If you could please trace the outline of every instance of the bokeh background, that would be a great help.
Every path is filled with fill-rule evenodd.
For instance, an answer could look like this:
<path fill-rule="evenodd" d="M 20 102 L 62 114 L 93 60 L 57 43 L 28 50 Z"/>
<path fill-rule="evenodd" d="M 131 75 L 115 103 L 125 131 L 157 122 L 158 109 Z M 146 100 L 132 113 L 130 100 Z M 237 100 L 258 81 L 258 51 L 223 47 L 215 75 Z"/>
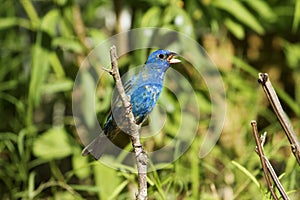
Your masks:
<path fill-rule="evenodd" d="M 289 143 L 262 90 L 257 81 L 257 72 L 267 72 L 292 123 L 299 138 L 300 119 L 300 0 L 249 0 L 245 1 L 223 0 L 193 0 L 185 1 L 175 0 L 135 1 L 39 0 L 35 1 L 23 0 L 1 0 L 0 15 L 0 122 L 0 199 L 133 199 L 137 186 L 137 176 L 130 167 L 120 166 L 121 171 L 113 169 L 80 154 L 83 147 L 77 134 L 72 113 L 72 94 L 74 80 L 83 60 L 96 45 L 113 35 L 133 28 L 150 27 L 162 27 L 171 29 L 187 35 L 201 44 L 218 68 L 222 76 L 226 90 L 227 114 L 222 134 L 217 144 L 205 158 L 198 158 L 202 135 L 209 123 L 211 101 L 207 88 L 186 62 L 176 69 L 188 78 L 196 93 L 200 106 L 202 119 L 199 124 L 196 138 L 188 150 L 180 159 L 148 174 L 149 199 L 271 199 L 263 177 L 259 159 L 255 152 L 255 142 L 252 136 L 250 121 L 256 118 L 261 133 L 266 130 L 268 133 L 265 151 L 290 198 L 300 199 L 300 169 L 290 150 Z M 159 137 L 143 142 L 148 150 L 163 146 L 172 139 L 180 119 L 180 109 L 177 109 L 176 98 L 166 91 L 159 100 L 161 105 L 170 105 L 166 111 L 171 123 L 166 123 Z M 87 112 L 96 112 L 102 126 L 109 111 L 111 94 L 115 85 L 110 75 L 102 79 L 96 92 L 96 111 L 90 111 L 90 105 L 86 105 Z M 140 50 L 121 57 L 119 61 L 121 74 L 145 62 L 150 50 Z M 88 89 L 93 83 L 87 78 L 84 88 Z M 127 48 L 120 40 L 120 48 Z"/>

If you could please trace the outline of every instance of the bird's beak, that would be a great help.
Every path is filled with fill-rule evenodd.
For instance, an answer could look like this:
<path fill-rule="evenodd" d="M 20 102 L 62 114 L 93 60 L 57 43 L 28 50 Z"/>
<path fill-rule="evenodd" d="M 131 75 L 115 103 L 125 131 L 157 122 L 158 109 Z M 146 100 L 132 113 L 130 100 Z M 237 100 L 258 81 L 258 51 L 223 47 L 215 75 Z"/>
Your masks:
<path fill-rule="evenodd" d="M 174 58 L 174 56 L 178 55 L 174 52 L 171 52 L 167 59 L 167 61 L 171 64 L 179 63 L 182 62 L 178 59 Z"/>

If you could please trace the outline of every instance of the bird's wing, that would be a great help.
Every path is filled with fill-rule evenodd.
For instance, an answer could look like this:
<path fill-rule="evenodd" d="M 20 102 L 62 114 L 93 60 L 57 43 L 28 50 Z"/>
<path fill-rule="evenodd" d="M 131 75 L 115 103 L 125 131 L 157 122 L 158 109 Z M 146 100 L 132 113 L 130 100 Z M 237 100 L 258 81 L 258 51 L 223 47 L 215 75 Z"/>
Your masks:
<path fill-rule="evenodd" d="M 124 89 L 126 94 L 130 96 L 132 93 L 133 88 L 135 81 L 136 83 L 137 78 L 134 76 L 123 84 Z M 112 105 L 113 106 L 111 107 L 115 109 L 114 113 L 117 113 L 118 111 L 122 106 L 122 102 L 121 102 L 117 91 L 115 90 L 114 92 L 112 101 L 113 101 Z M 109 114 L 106 122 L 104 126 L 105 127 L 107 127 L 109 123 L 113 120 L 112 115 L 112 109 Z"/>
<path fill-rule="evenodd" d="M 137 80 L 137 78 L 138 77 L 134 76 L 132 78 L 125 82 L 123 86 L 124 86 L 125 93 L 130 96 L 132 93 L 133 87 Z"/>

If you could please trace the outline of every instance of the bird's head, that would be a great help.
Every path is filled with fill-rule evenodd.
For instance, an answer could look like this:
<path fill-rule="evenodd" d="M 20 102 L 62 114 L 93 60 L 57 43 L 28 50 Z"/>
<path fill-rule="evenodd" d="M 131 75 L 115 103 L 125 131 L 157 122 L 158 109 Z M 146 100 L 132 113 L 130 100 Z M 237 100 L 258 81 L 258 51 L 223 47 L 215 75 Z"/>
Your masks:
<path fill-rule="evenodd" d="M 150 54 L 146 62 L 146 64 L 156 64 L 152 66 L 159 66 L 166 69 L 172 64 L 178 63 L 182 61 L 173 57 L 177 55 L 175 52 L 174 52 L 166 50 L 162 50 L 160 49 Z"/>

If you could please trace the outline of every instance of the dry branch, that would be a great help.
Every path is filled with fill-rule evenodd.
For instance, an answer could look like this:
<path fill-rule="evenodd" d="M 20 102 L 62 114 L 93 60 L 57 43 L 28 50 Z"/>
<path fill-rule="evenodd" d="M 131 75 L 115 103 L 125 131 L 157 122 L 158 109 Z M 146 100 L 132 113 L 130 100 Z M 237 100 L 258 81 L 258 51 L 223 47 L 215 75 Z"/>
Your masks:
<path fill-rule="evenodd" d="M 263 148 L 266 138 L 266 131 L 258 140 L 258 132 L 257 125 L 256 121 L 252 121 L 251 123 L 256 143 L 256 152 L 259 156 L 261 160 L 261 162 L 266 180 L 269 188 L 274 199 L 278 199 L 275 193 L 271 182 L 270 181 L 269 174 L 274 182 L 274 183 L 278 189 L 281 195 L 284 200 L 289 200 L 289 198 L 278 178 L 271 164 L 268 159 L 264 154 Z M 270 174 L 267 173 L 266 169 L 266 167 L 269 173 Z M 262 160 L 263 157 L 264 163 Z"/>
<path fill-rule="evenodd" d="M 110 70 L 104 69 L 107 71 L 112 75 L 115 81 L 117 90 L 119 95 L 122 102 L 123 107 L 125 111 L 124 115 L 125 119 L 123 120 L 128 120 L 129 128 L 128 133 L 131 137 L 132 144 L 135 152 L 137 165 L 138 174 L 139 188 L 138 194 L 136 195 L 136 199 L 139 200 L 146 200 L 147 198 L 147 170 L 148 158 L 141 145 L 140 140 L 139 130 L 140 126 L 135 123 L 134 115 L 133 114 L 131 109 L 131 105 L 128 97 L 125 92 L 121 79 L 119 72 L 117 58 L 116 46 L 112 46 L 110 49 L 110 55 L 112 67 L 112 69 Z"/>
<path fill-rule="evenodd" d="M 274 111 L 280 123 L 283 128 L 290 143 L 292 151 L 299 165 L 300 165 L 300 145 L 296 135 L 292 126 L 289 120 L 289 119 L 283 109 L 278 98 L 274 89 L 270 81 L 267 73 L 259 73 L 259 77 L 258 80 L 260 84 L 261 84 L 268 99 L 271 104 Z"/>
<path fill-rule="evenodd" d="M 268 186 L 271 193 L 271 194 L 275 200 L 278 200 L 278 198 L 274 190 L 274 188 L 270 179 L 267 166 L 265 161 L 265 157 L 261 143 L 259 139 L 257 125 L 256 121 L 252 121 L 251 123 L 253 132 L 253 135 L 255 139 L 257 147 L 257 152 L 260 158 L 261 163 L 264 174 L 264 176 L 266 180 Z"/>

